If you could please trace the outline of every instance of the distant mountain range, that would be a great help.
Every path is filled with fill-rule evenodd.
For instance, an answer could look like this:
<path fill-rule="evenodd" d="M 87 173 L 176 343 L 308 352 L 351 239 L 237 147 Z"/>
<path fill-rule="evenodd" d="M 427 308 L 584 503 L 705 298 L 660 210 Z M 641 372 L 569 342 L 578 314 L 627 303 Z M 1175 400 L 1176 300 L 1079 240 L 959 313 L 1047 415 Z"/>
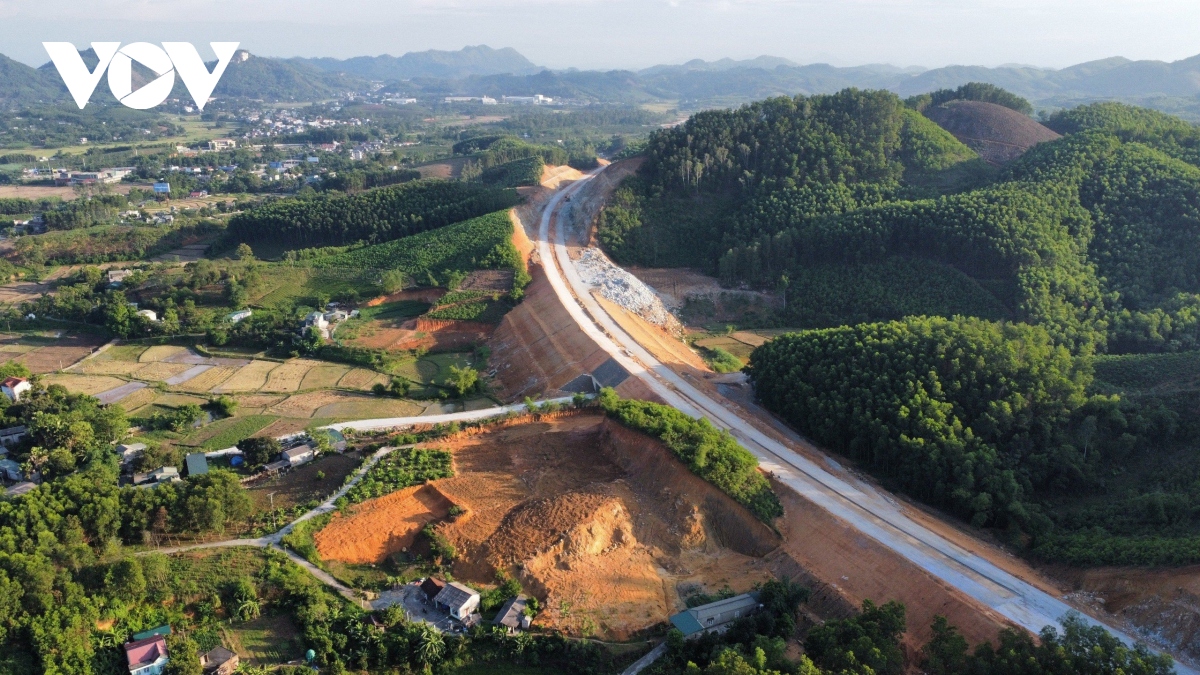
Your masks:
<path fill-rule="evenodd" d="M 512 48 L 494 49 L 483 45 L 465 47 L 458 51 L 442 51 L 434 50 L 407 53 L 399 57 L 384 55 L 371 57 L 365 56 L 341 60 L 330 58 L 289 58 L 290 63 L 310 65 L 327 72 L 344 73 L 371 80 L 390 81 L 418 78 L 458 79 L 471 76 L 507 74 L 524 75 L 535 74 L 543 70 Z"/>
<path fill-rule="evenodd" d="M 764 56 L 748 60 L 691 61 L 677 65 L 660 65 L 636 71 L 550 70 L 538 66 L 513 49 L 474 46 L 455 51 L 429 51 L 345 59 L 319 58 L 266 58 L 239 51 L 213 95 L 275 101 L 329 99 L 348 92 L 369 90 L 372 82 L 383 82 L 386 91 L 420 97 L 451 95 L 536 95 L 600 102 L 637 104 L 653 101 L 676 101 L 685 109 L 733 105 L 774 95 L 830 93 L 847 87 L 888 89 L 904 96 L 957 86 L 972 81 L 993 83 L 1027 98 L 1042 108 L 1063 107 L 1094 100 L 1116 99 L 1157 108 L 1200 122 L 1200 56 L 1170 63 L 1113 57 L 1056 70 L 1017 65 L 996 67 L 956 66 L 928 69 L 875 65 L 836 67 L 825 64 L 800 65 L 783 58 Z M 0 55 L 0 107 L 70 101 L 52 65 L 33 68 Z"/>

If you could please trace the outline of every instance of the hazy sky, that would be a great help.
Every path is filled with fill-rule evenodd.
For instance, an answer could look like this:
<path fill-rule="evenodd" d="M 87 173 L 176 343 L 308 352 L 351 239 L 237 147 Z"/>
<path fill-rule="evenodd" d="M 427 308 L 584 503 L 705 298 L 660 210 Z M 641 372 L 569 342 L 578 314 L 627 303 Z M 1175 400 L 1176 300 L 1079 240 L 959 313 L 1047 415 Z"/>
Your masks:
<path fill-rule="evenodd" d="M 0 52 L 32 65 L 47 62 L 41 41 L 71 41 L 83 47 L 90 41 L 192 41 L 237 41 L 255 54 L 270 56 L 348 56 L 453 48 L 474 44 L 516 48 L 539 65 L 555 68 L 636 68 L 691 59 L 746 58 L 765 54 L 786 57 L 802 63 L 826 62 L 838 65 L 885 63 L 934 67 L 952 64 L 994 65 L 1016 63 L 1058 67 L 1109 56 L 1173 61 L 1200 53 L 1200 0 L 93 0 L 55 3 L 42 0 L 0 0 Z"/>

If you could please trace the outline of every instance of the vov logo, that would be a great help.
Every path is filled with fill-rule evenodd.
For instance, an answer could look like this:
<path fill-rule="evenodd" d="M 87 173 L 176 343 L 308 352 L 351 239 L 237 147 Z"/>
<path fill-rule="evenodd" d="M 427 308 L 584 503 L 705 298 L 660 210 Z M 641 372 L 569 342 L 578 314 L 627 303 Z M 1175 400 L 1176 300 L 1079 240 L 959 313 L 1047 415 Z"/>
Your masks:
<path fill-rule="evenodd" d="M 79 108 L 84 108 L 107 69 L 109 87 L 114 96 L 126 107 L 144 110 L 160 105 L 171 93 L 177 72 L 200 111 L 204 107 L 240 44 L 236 42 L 209 42 L 217 57 L 217 65 L 210 74 L 194 45 L 184 42 L 164 42 L 161 47 L 145 42 L 132 43 L 122 47 L 120 42 L 92 42 L 91 46 L 99 59 L 96 69 L 90 72 L 75 46 L 69 42 L 44 42 L 43 45 Z M 135 60 L 155 73 L 157 78 L 133 92 L 132 79 L 132 64 Z"/>

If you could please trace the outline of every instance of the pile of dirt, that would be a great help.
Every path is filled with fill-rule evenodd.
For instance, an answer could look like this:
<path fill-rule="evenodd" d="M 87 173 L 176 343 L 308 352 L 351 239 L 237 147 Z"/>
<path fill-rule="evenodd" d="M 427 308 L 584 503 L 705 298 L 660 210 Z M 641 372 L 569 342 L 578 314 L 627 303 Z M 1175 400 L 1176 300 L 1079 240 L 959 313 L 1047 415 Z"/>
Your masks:
<path fill-rule="evenodd" d="M 684 595 L 692 589 L 714 592 L 726 586 L 741 593 L 772 576 L 765 555 L 779 546 L 778 536 L 737 503 L 693 475 L 658 442 L 612 423 L 601 415 L 585 412 L 549 420 L 494 428 L 437 441 L 454 455 L 455 476 L 418 488 L 412 488 L 356 506 L 346 517 L 338 516 L 316 538 L 319 551 L 326 559 L 378 563 L 409 545 L 420 528 L 432 521 L 459 553 L 451 569 L 456 578 L 475 585 L 493 585 L 498 569 L 515 576 L 545 607 L 538 623 L 576 635 L 592 633 L 611 639 L 624 639 L 662 622 L 684 606 Z M 459 505 L 464 512 L 448 520 L 449 504 Z"/>
<path fill-rule="evenodd" d="M 1115 618 L 1134 634 L 1149 643 L 1179 654 L 1195 663 L 1200 661 L 1200 565 L 1173 569 L 1104 568 L 1059 571 L 1059 575 L 1067 579 L 1075 590 L 1072 596 L 1077 600 Z"/>
<path fill-rule="evenodd" d="M 1038 143 L 1057 139 L 1061 136 L 1026 115 L 997 104 L 975 101 L 952 101 L 942 105 L 927 109 L 924 114 L 992 164 L 1003 164 L 1013 160 Z"/>
<path fill-rule="evenodd" d="M 448 515 L 451 502 L 432 485 L 422 485 L 398 491 L 386 496 L 368 501 L 353 508 L 348 515 L 337 514 L 326 527 L 315 534 L 314 541 L 322 558 L 352 563 L 377 563 L 385 559 L 389 554 L 405 550 L 411 546 L 416 535 L 427 523 L 442 519 Z"/>

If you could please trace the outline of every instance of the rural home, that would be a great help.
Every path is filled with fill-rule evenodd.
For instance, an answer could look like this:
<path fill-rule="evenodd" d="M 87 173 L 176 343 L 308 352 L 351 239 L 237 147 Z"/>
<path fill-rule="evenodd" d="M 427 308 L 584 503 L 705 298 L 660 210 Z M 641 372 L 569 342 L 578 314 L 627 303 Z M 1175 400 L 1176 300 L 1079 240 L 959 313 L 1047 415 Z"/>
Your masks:
<path fill-rule="evenodd" d="M 280 456 L 281 460 L 287 461 L 290 466 L 296 466 L 304 464 L 313 460 L 316 456 L 315 449 L 310 445 L 306 444 L 284 450 Z"/>
<path fill-rule="evenodd" d="M 464 623 L 468 622 L 472 615 L 479 606 L 481 597 L 478 592 L 458 582 L 448 582 L 438 595 L 434 599 L 435 605 L 448 612 L 453 617 Z"/>
<path fill-rule="evenodd" d="M 149 637 L 132 641 L 124 645 L 130 675 L 162 675 L 169 659 L 164 635 L 155 634 Z"/>
<path fill-rule="evenodd" d="M 200 656 L 200 661 L 204 675 L 230 675 L 238 668 L 239 662 L 238 655 L 222 646 L 218 646 Z"/>
<path fill-rule="evenodd" d="M 146 319 L 151 322 L 157 322 L 158 320 L 156 312 L 148 309 L 136 311 L 137 315 L 142 317 Z"/>
<path fill-rule="evenodd" d="M 161 483 L 170 482 L 179 482 L 181 478 L 177 467 L 171 467 L 163 467 L 147 473 L 134 474 L 133 479 L 133 484 L 139 487 L 154 487 Z"/>
<path fill-rule="evenodd" d="M 493 620 L 493 625 L 503 627 L 509 635 L 529 628 L 531 623 L 530 617 L 526 615 L 527 597 L 522 594 L 509 599 L 503 604 Z"/>
<path fill-rule="evenodd" d="M 685 638 L 711 631 L 721 631 L 727 628 L 730 622 L 754 612 L 760 607 L 757 597 L 752 594 L 744 594 L 691 608 L 670 617 L 671 623 L 683 633 Z"/>
<path fill-rule="evenodd" d="M 329 323 L 324 314 L 318 311 L 314 311 L 305 318 L 304 325 L 304 329 L 315 328 L 319 331 L 322 337 L 329 338 L 328 328 Z"/>
<path fill-rule="evenodd" d="M 236 141 L 228 138 L 219 138 L 208 141 L 207 145 L 207 149 L 211 151 L 219 151 L 232 150 L 236 148 Z"/>
<path fill-rule="evenodd" d="M 433 602 L 445 587 L 445 582 L 433 577 L 428 577 L 421 583 L 420 587 L 429 602 Z"/>
<path fill-rule="evenodd" d="M 22 425 L 3 429 L 0 429 L 0 446 L 7 448 L 15 445 L 21 441 L 27 434 L 27 427 Z"/>
<path fill-rule="evenodd" d="M 107 271 L 107 279 L 110 285 L 115 285 L 123 283 L 127 278 L 133 274 L 133 271 L 128 269 L 115 269 Z"/>
<path fill-rule="evenodd" d="M 120 464 L 127 465 L 131 463 L 136 459 L 142 456 L 148 446 L 143 443 L 133 443 L 131 444 L 120 444 L 116 446 L 116 450 L 120 456 Z"/>
<path fill-rule="evenodd" d="M 31 389 L 31 386 L 27 379 L 16 377 L 8 377 L 0 383 L 0 392 L 14 401 L 18 401 L 23 394 Z"/>

